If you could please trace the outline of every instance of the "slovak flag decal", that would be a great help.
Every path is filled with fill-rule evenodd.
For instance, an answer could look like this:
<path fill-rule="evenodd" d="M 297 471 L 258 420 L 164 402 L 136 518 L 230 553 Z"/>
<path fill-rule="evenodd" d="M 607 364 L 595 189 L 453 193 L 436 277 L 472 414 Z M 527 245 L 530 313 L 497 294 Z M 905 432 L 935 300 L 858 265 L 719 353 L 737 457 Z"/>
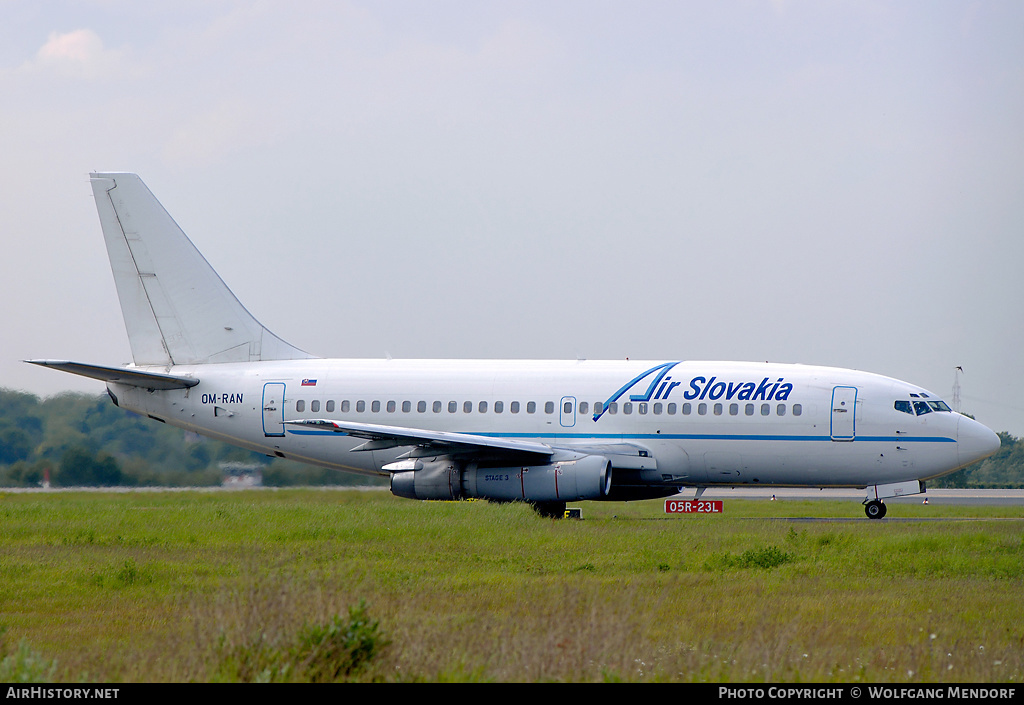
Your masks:
<path fill-rule="evenodd" d="M 303 379 L 301 382 L 301 386 L 316 386 L 318 380 L 314 379 Z"/>

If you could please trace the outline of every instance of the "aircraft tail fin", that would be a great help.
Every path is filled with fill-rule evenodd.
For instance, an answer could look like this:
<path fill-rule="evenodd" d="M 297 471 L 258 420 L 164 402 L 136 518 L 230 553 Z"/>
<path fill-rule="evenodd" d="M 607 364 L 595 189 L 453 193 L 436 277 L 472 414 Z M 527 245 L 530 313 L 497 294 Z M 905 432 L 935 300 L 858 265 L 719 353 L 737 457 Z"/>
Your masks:
<path fill-rule="evenodd" d="M 90 177 L 135 365 L 171 365 L 294 359 L 305 359 L 315 357 L 287 343 L 266 329 L 248 312 L 137 175 L 128 173 L 92 173 Z"/>

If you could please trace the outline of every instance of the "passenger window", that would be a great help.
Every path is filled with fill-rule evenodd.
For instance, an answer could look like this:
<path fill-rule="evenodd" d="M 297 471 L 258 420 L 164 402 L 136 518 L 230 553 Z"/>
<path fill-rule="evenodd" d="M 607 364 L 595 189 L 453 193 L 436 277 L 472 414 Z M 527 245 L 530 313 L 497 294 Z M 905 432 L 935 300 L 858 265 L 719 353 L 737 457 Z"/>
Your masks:
<path fill-rule="evenodd" d="M 333 400 L 328 400 L 326 404 L 326 410 L 329 414 L 330 413 L 334 412 L 335 408 L 335 401 Z"/>
<path fill-rule="evenodd" d="M 749 403 L 745 405 L 744 412 L 746 416 L 754 416 L 754 405 Z"/>
<path fill-rule="evenodd" d="M 411 412 L 411 402 L 409 401 L 403 401 L 402 408 L 402 412 L 407 413 Z"/>
<path fill-rule="evenodd" d="M 499 414 L 503 412 L 503 402 L 501 401 L 496 401 L 494 404 L 494 413 L 498 413 Z"/>
<path fill-rule="evenodd" d="M 784 404 L 778 404 L 777 407 L 777 414 L 780 416 L 785 416 L 786 414 L 786 405 Z"/>
<path fill-rule="evenodd" d="M 655 415 L 659 415 L 663 413 L 663 403 L 658 402 L 653 405 L 653 412 Z"/>
<path fill-rule="evenodd" d="M 432 407 L 433 414 L 434 413 L 440 413 L 442 410 L 442 403 L 439 401 L 434 401 Z"/>
<path fill-rule="evenodd" d="M 527 405 L 526 410 L 528 414 L 532 414 L 536 412 L 536 402 L 531 401 L 527 403 Z"/>
<path fill-rule="evenodd" d="M 310 406 L 311 412 L 315 413 L 319 412 L 320 408 L 320 404 L 319 400 L 312 400 Z"/>
<path fill-rule="evenodd" d="M 618 409 L 617 406 L 617 402 L 610 402 L 607 407 L 607 412 L 612 415 L 616 414 Z"/>
<path fill-rule="evenodd" d="M 604 412 L 604 407 L 602 402 L 595 402 L 594 407 L 594 414 L 600 415 Z"/>
<path fill-rule="evenodd" d="M 520 409 L 520 402 L 516 401 L 510 402 L 510 412 L 514 414 L 519 413 Z"/>
<path fill-rule="evenodd" d="M 684 403 L 682 406 L 682 414 L 685 415 L 690 415 L 691 413 L 691 408 L 692 408 L 690 403 Z"/>
<path fill-rule="evenodd" d="M 390 399 L 387 403 L 386 408 L 389 414 L 390 413 L 394 413 L 396 410 L 396 402 Z"/>
<path fill-rule="evenodd" d="M 669 415 L 674 415 L 677 411 L 677 407 L 676 403 L 669 403 L 666 410 Z"/>
<path fill-rule="evenodd" d="M 794 404 L 792 407 L 792 414 L 795 416 L 802 416 L 802 404 Z"/>
<path fill-rule="evenodd" d="M 729 412 L 731 416 L 737 416 L 739 412 L 739 405 L 736 403 L 731 403 L 730 405 Z"/>
<path fill-rule="evenodd" d="M 716 403 L 713 408 L 714 415 L 718 416 L 722 415 L 723 411 L 723 405 L 720 403 Z"/>
<path fill-rule="evenodd" d="M 456 401 L 450 401 L 448 404 L 448 412 L 451 413 L 456 413 L 458 408 L 458 405 Z"/>
<path fill-rule="evenodd" d="M 473 403 L 470 401 L 466 401 L 463 405 L 463 412 L 466 413 L 472 413 L 473 407 Z"/>
<path fill-rule="evenodd" d="M 552 414 L 554 411 L 554 403 L 550 401 L 549 401 L 545 403 L 545 405 L 544 410 L 546 414 Z"/>
<path fill-rule="evenodd" d="M 894 409 L 903 413 L 914 415 L 914 414 L 911 402 L 906 400 L 898 400 L 894 402 Z"/>
<path fill-rule="evenodd" d="M 297 400 L 296 403 L 296 412 L 300 412 L 298 413 L 304 412 L 305 407 L 305 403 L 304 400 Z"/>
<path fill-rule="evenodd" d="M 479 413 L 485 413 L 487 412 L 488 404 L 486 401 L 481 401 L 478 405 L 478 409 Z"/>
<path fill-rule="evenodd" d="M 589 406 L 588 402 L 581 402 L 579 405 L 579 413 L 584 415 L 588 413 Z"/>
<path fill-rule="evenodd" d="M 761 405 L 761 414 L 762 416 L 766 416 L 770 415 L 770 404 L 765 403 Z"/>
<path fill-rule="evenodd" d="M 380 401 L 376 400 L 374 400 L 371 404 L 371 411 L 374 413 L 378 413 L 380 410 L 381 406 Z"/>
<path fill-rule="evenodd" d="M 567 415 L 572 414 L 572 402 L 566 401 L 563 405 L 563 413 Z"/>
<path fill-rule="evenodd" d="M 643 415 L 646 415 L 648 410 L 648 404 L 643 402 L 642 402 L 638 404 L 638 412 Z"/>
<path fill-rule="evenodd" d="M 356 404 L 356 412 L 361 413 L 365 412 L 365 401 L 363 400 L 359 400 Z"/>
<path fill-rule="evenodd" d="M 420 413 L 425 413 L 426 411 L 426 406 L 427 408 L 426 402 L 422 400 L 418 402 L 417 407 L 417 412 Z"/>
<path fill-rule="evenodd" d="M 341 411 L 344 413 L 348 413 L 350 410 L 350 404 L 349 400 L 343 400 L 341 404 Z"/>
<path fill-rule="evenodd" d="M 631 415 L 633 408 L 633 404 L 630 402 L 625 402 L 622 406 L 622 410 L 624 415 Z"/>
<path fill-rule="evenodd" d="M 927 402 L 921 401 L 914 401 L 914 408 L 917 415 L 923 415 L 929 413 L 932 411 Z"/>
<path fill-rule="evenodd" d="M 704 416 L 702 415 L 706 415 L 707 411 L 707 404 L 705 403 L 700 403 L 698 406 L 698 414 Z"/>

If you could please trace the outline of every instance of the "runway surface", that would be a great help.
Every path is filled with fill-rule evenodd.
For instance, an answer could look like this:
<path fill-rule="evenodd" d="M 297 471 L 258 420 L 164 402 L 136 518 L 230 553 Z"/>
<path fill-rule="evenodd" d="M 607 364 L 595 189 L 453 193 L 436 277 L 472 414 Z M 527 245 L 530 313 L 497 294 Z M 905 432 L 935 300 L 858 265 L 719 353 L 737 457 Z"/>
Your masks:
<path fill-rule="evenodd" d="M 1024 489 L 931 489 L 924 494 L 905 497 L 888 498 L 884 501 L 889 505 L 908 504 L 922 504 L 927 497 L 929 505 L 994 506 L 1024 506 Z M 774 494 L 777 501 L 801 500 L 847 501 L 861 504 L 865 496 L 865 490 L 848 489 L 767 488 L 738 487 L 734 488 L 708 488 L 700 498 L 706 500 L 763 499 L 768 502 Z M 235 492 L 245 490 L 270 491 L 285 491 L 298 488 L 250 487 L 147 487 L 143 488 L 121 487 L 99 487 L 53 488 L 32 487 L 28 488 L 0 488 L 0 495 L 7 493 L 58 493 L 75 492 L 140 493 L 196 491 L 203 492 Z M 308 488 L 326 491 L 388 491 L 386 486 L 337 486 Z M 694 489 L 688 489 L 677 496 L 693 498 Z M 892 516 L 885 521 L 902 520 Z"/>
<path fill-rule="evenodd" d="M 1003 506 L 1024 506 L 1024 489 L 929 489 L 925 494 L 903 497 L 885 498 L 886 504 L 921 504 L 927 496 L 929 504 Z M 850 489 L 763 488 L 708 488 L 701 499 L 751 499 L 762 498 L 770 500 L 773 495 L 779 500 L 793 499 L 810 500 L 854 501 L 860 504 L 866 495 L 864 490 Z M 681 496 L 692 496 L 692 491 L 686 491 Z"/>

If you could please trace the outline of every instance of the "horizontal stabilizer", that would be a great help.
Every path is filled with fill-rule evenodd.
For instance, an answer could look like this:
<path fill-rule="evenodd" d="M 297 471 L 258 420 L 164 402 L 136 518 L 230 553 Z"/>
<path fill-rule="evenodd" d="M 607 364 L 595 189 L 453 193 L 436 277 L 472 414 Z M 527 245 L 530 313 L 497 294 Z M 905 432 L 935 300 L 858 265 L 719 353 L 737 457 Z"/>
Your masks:
<path fill-rule="evenodd" d="M 56 369 L 78 375 L 107 382 L 111 382 L 153 390 L 165 390 L 190 388 L 200 383 L 198 379 L 144 371 L 131 368 L 105 366 L 58 360 L 25 360 L 29 363 Z"/>

